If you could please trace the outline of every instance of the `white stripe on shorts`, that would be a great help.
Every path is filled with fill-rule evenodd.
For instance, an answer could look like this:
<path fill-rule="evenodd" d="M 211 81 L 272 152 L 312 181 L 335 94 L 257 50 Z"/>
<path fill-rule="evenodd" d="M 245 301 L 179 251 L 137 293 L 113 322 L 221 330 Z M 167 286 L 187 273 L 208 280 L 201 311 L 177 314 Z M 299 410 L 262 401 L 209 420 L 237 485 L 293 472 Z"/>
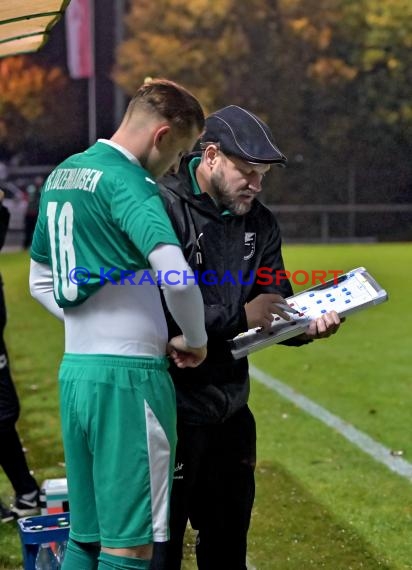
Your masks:
<path fill-rule="evenodd" d="M 145 409 L 147 436 L 147 443 L 149 460 L 152 512 L 153 540 L 159 542 L 163 542 L 168 540 L 168 516 L 169 492 L 170 446 L 164 430 L 147 401 L 145 401 Z"/>

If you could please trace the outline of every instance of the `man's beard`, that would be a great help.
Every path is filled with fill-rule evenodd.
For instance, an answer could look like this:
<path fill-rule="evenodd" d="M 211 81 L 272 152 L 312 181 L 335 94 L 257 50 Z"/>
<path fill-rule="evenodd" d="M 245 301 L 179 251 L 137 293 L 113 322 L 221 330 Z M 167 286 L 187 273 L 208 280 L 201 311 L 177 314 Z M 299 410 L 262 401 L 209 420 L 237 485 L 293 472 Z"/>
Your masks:
<path fill-rule="evenodd" d="M 225 179 L 221 171 L 212 174 L 210 181 L 214 196 L 219 205 L 222 209 L 226 209 L 233 215 L 238 215 L 238 216 L 246 214 L 251 208 L 253 202 L 246 202 L 242 201 L 240 196 L 232 196 Z"/>

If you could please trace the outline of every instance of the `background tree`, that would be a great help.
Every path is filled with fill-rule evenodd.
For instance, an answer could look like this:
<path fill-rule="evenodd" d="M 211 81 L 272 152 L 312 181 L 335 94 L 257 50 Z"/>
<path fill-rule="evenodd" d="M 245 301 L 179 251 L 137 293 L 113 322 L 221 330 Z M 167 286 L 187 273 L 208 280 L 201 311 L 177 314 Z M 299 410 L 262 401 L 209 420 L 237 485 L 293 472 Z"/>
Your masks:
<path fill-rule="evenodd" d="M 408 0 L 287 0 L 192 0 L 161 0 L 156 3 L 145 0 L 131 0 L 129 14 L 126 20 L 129 36 L 118 52 L 114 77 L 130 95 L 146 76 L 165 76 L 181 82 L 198 95 L 207 112 L 230 103 L 246 106 L 260 115 L 272 126 L 277 142 L 290 160 L 286 171 L 275 170 L 263 198 L 270 202 L 305 203 L 387 202 L 411 199 L 412 164 L 409 158 L 412 129 L 412 115 L 410 95 L 412 91 L 412 3 Z M 307 218 L 305 227 L 310 232 L 311 220 Z"/>
<path fill-rule="evenodd" d="M 75 116 L 67 117 L 67 108 L 73 110 L 70 102 L 70 84 L 60 68 L 43 66 L 31 63 L 29 56 L 19 56 L 0 59 L 0 130 L 1 158 L 5 159 L 13 155 L 17 151 L 32 162 L 41 161 L 43 155 L 43 162 L 51 164 L 61 147 L 67 147 L 67 143 L 74 135 L 76 124 Z"/>
<path fill-rule="evenodd" d="M 411 18 L 402 23 L 402 14 L 411 16 L 411 3 L 403 0 L 393 0 L 384 4 L 373 1 L 357 1 L 342 2 L 336 11 L 337 18 L 332 23 L 328 39 L 307 67 L 308 76 L 312 79 L 310 103 L 307 108 L 307 115 L 312 126 L 314 145 L 319 147 L 320 155 L 331 161 L 330 168 L 335 164 L 335 178 L 340 179 L 339 170 L 343 164 L 359 178 L 358 197 L 361 201 L 381 201 L 387 198 L 389 191 L 391 198 L 405 190 L 411 179 L 411 170 L 406 166 L 405 159 L 412 131 L 410 93 L 412 85 L 410 68 L 411 60 L 410 44 L 412 35 Z M 340 201 L 345 201 L 347 197 L 346 189 L 342 188 L 336 197 Z M 312 8 L 305 2 L 304 9 Z"/>
<path fill-rule="evenodd" d="M 146 76 L 164 76 L 180 81 L 200 98 L 207 112 L 231 103 L 249 107 L 273 125 L 276 138 L 286 155 L 300 137 L 298 120 L 289 120 L 291 116 L 297 116 L 302 96 L 301 89 L 296 77 L 299 73 L 295 66 L 297 59 L 289 47 L 293 39 L 284 19 L 281 8 L 276 0 L 223 1 L 195 0 L 189 3 L 183 0 L 161 0 L 158 4 L 145 0 L 131 2 L 130 12 L 126 20 L 129 36 L 118 52 L 117 64 L 114 77 L 130 96 Z M 298 155 L 299 149 L 295 147 L 294 152 Z"/>

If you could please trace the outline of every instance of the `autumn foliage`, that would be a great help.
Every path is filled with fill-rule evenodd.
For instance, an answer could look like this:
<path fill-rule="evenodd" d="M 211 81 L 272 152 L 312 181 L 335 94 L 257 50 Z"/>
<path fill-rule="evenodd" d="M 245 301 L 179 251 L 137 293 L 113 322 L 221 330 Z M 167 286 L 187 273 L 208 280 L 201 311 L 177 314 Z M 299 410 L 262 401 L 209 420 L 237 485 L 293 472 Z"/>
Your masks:
<path fill-rule="evenodd" d="M 208 113 L 226 104 L 244 105 L 259 114 L 271 124 L 278 143 L 289 158 L 288 176 L 278 173 L 276 179 L 277 189 L 270 192 L 269 200 L 316 202 L 345 202 L 354 176 L 357 182 L 358 199 L 378 202 L 390 195 L 402 200 L 412 193 L 412 169 L 409 154 L 412 135 L 412 2 L 407 0 L 252 0 L 131 0 L 129 13 L 126 19 L 128 37 L 118 51 L 114 77 L 130 96 L 146 76 L 165 76 L 181 82 L 198 95 Z"/>
<path fill-rule="evenodd" d="M 52 142 L 56 132 L 58 101 L 67 85 L 67 79 L 58 67 L 48 68 L 33 64 L 26 55 L 0 59 L 0 145 L 11 153 L 24 148 L 26 144 L 38 144 L 40 140 L 49 137 Z M 59 124 L 59 128 L 64 132 L 65 127 L 64 122 Z"/>

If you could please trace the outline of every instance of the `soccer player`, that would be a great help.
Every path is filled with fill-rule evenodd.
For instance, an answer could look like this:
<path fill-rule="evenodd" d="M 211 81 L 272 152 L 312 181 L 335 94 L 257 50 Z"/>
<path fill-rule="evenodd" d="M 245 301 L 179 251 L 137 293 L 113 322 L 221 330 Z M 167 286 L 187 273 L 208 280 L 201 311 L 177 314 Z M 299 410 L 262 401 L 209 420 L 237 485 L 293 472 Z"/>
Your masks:
<path fill-rule="evenodd" d="M 71 517 L 70 538 L 63 566 L 64 570 L 148 569 L 153 541 L 168 539 L 168 502 L 172 477 L 176 432 L 175 392 L 167 370 L 166 351 L 178 367 L 198 366 L 206 356 L 206 338 L 203 303 L 199 289 L 190 278 L 172 286 L 162 283 L 167 305 L 183 332 L 168 342 L 167 329 L 155 273 L 171 270 L 192 276 L 162 203 L 155 178 L 170 170 L 177 171 L 181 156 L 192 148 L 204 125 L 204 116 L 198 101 L 180 85 L 164 80 L 154 80 L 139 88 L 129 105 L 120 127 L 109 140 L 100 140 L 84 152 L 69 157 L 50 174 L 43 187 L 39 215 L 32 244 L 30 282 L 32 294 L 52 312 L 65 320 L 65 352 L 59 372 L 61 418 Z"/>

